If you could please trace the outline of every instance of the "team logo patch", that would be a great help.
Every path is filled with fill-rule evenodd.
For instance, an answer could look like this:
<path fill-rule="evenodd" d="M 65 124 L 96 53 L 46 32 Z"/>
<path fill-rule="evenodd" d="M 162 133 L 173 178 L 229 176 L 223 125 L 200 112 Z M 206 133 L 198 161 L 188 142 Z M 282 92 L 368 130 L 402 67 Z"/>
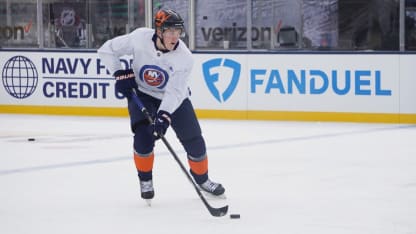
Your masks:
<path fill-rule="evenodd" d="M 141 69 L 139 73 L 140 75 L 140 79 L 146 83 L 147 85 L 161 89 L 165 86 L 169 78 L 169 77 L 166 71 L 159 67 L 154 65 L 146 65 L 141 68 Z"/>

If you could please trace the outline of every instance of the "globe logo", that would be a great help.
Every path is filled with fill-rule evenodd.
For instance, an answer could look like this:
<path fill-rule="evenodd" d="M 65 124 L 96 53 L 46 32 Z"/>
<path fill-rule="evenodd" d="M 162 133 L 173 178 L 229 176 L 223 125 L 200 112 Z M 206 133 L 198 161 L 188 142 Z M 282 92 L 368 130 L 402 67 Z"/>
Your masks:
<path fill-rule="evenodd" d="M 7 92 L 12 96 L 19 99 L 23 99 L 28 97 L 33 94 L 36 88 L 38 81 L 38 73 L 35 66 L 33 62 L 27 58 L 23 56 L 14 56 L 6 62 L 3 68 L 2 73 L 2 79 L 3 85 Z"/>

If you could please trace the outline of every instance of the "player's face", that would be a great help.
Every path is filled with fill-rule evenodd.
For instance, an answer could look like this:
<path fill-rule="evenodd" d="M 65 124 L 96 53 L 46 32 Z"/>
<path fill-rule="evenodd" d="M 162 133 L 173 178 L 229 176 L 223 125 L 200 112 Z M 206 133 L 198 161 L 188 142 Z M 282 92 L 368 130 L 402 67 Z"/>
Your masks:
<path fill-rule="evenodd" d="M 179 28 L 166 28 L 162 34 L 164 44 L 167 50 L 173 50 L 179 39 L 182 33 L 182 30 Z"/>

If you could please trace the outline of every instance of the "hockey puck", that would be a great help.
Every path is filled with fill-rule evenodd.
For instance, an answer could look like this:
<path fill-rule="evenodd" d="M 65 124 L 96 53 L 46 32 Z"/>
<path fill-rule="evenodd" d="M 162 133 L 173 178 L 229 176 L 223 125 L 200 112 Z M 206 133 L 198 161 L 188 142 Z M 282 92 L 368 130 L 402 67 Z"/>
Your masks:
<path fill-rule="evenodd" d="M 28 138 L 28 141 L 35 141 L 35 138 Z"/>
<path fill-rule="evenodd" d="M 230 218 L 233 219 L 240 219 L 240 214 L 230 214 Z"/>

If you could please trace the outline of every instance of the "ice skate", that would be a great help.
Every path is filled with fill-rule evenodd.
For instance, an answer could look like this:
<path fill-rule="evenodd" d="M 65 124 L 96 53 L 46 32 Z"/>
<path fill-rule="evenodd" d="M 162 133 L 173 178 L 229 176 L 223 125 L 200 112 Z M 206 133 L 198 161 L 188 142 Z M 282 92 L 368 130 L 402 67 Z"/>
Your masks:
<path fill-rule="evenodd" d="M 220 198 L 225 199 L 226 198 L 224 192 L 225 194 L 225 190 L 223 186 L 219 183 L 214 182 L 209 179 L 208 180 L 201 184 L 199 184 L 199 186 L 203 192 L 204 192 L 210 196 L 211 197 Z"/>
<path fill-rule="evenodd" d="M 151 200 L 153 199 L 154 195 L 154 190 L 152 180 L 148 180 L 150 181 L 140 181 L 141 196 L 146 202 L 150 207 L 151 205 Z"/>

